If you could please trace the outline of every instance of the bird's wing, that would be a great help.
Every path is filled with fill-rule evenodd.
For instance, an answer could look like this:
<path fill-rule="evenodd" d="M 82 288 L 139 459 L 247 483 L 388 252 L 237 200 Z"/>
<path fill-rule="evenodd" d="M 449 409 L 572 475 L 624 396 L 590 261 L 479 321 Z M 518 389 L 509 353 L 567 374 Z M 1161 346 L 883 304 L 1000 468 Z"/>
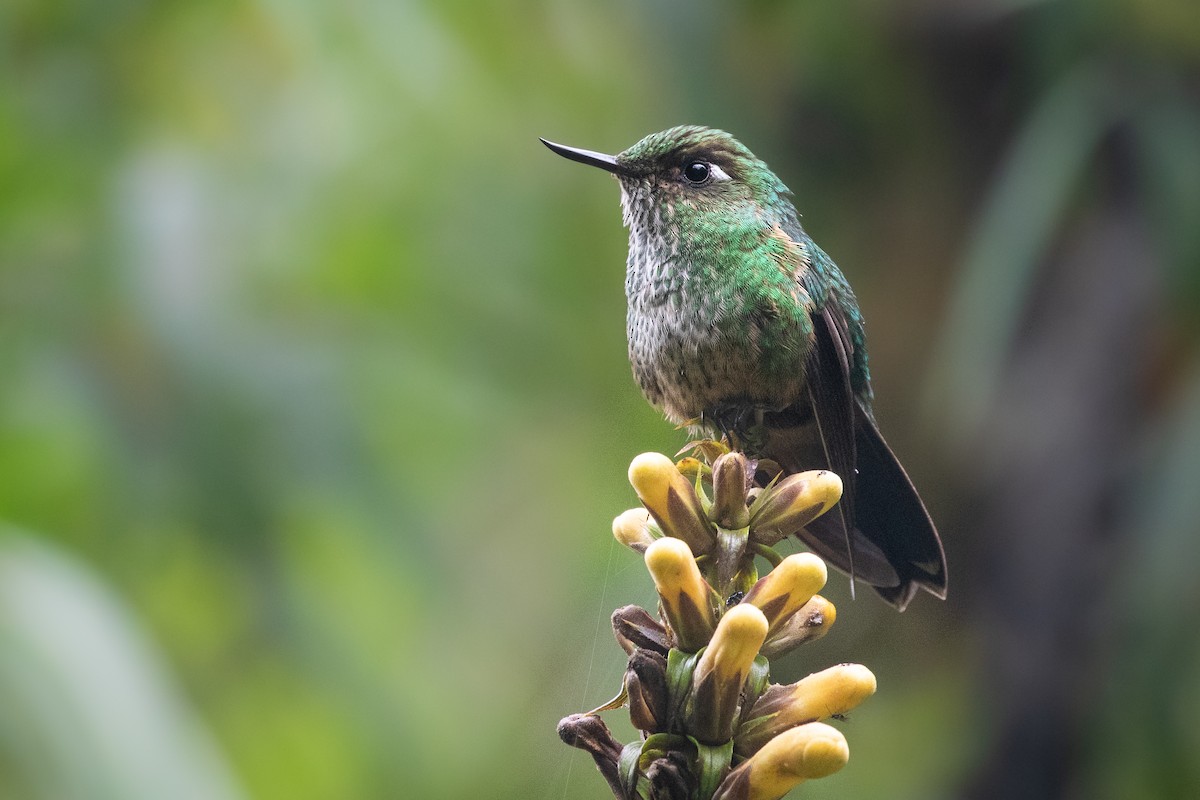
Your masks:
<path fill-rule="evenodd" d="M 805 369 L 807 392 L 827 466 L 842 479 L 844 501 L 828 514 L 829 520 L 818 525 L 817 532 L 810 531 L 815 537 L 824 538 L 840 535 L 847 558 L 846 568 L 853 579 L 855 575 L 854 552 L 850 533 L 855 527 L 854 504 L 857 460 L 855 434 L 855 400 L 850 381 L 850 366 L 853 350 L 847 320 L 836 304 L 828 302 L 812 313 L 814 338 Z M 826 547 L 834 543 L 826 541 Z"/>
<path fill-rule="evenodd" d="M 855 431 L 857 441 L 858 495 L 855 501 L 857 526 L 862 535 L 885 553 L 899 575 L 899 583 L 890 587 L 877 585 L 876 590 L 888 601 L 902 610 L 920 587 L 940 598 L 945 598 L 947 581 L 944 551 L 934 525 L 917 491 L 869 415 L 860 407 Z"/>
<path fill-rule="evenodd" d="M 805 543 L 835 567 L 872 585 L 885 600 L 902 610 L 920 587 L 943 599 L 947 582 L 943 549 L 930 517 L 906 473 L 880 434 L 870 411 L 870 390 L 866 375 L 866 352 L 855 345 L 862 342 L 861 324 L 846 312 L 850 289 L 827 256 L 809 240 L 798 278 L 812 302 L 813 341 L 805 368 L 807 394 L 819 441 L 816 447 L 806 446 L 804 462 L 816 462 L 823 456 L 825 464 L 843 479 L 843 499 L 836 509 L 816 519 L 800 534 Z M 800 459 L 782 458 L 781 463 L 801 463 Z"/>
<path fill-rule="evenodd" d="M 920 587 L 944 599 L 946 586 L 945 559 L 937 533 L 920 498 L 904 470 L 884 440 L 865 404 L 851 389 L 850 371 L 854 353 L 848 322 L 836 303 L 829 303 L 812 314 L 815 336 L 806 371 L 809 397 L 827 465 L 843 479 L 843 500 L 835 509 L 807 525 L 802 538 L 817 553 L 843 571 L 872 585 L 885 600 L 902 610 Z"/>

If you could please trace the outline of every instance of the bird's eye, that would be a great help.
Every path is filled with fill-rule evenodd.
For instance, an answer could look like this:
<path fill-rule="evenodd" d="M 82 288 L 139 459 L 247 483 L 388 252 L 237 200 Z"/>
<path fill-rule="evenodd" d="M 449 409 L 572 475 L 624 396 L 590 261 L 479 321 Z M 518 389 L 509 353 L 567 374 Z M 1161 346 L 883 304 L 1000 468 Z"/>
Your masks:
<path fill-rule="evenodd" d="M 692 184 L 702 184 L 708 180 L 711 174 L 710 165 L 702 161 L 692 161 L 685 166 L 683 170 L 684 177 Z"/>

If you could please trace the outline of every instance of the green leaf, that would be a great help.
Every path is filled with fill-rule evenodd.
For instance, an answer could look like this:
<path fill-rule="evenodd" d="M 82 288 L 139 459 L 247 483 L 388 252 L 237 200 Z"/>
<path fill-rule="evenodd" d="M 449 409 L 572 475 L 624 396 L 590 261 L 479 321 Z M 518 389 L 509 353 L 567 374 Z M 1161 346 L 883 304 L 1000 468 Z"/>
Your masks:
<path fill-rule="evenodd" d="M 721 745 L 705 745 L 695 740 L 691 739 L 697 751 L 695 762 L 697 778 L 697 788 L 696 797 L 700 800 L 708 800 L 728 773 L 731 762 L 733 750 L 733 744 L 732 740 Z"/>
<path fill-rule="evenodd" d="M 667 667 L 668 709 L 668 726 L 673 730 L 682 728 L 681 714 L 686 700 L 690 692 L 694 670 L 701 654 L 707 648 L 702 648 L 693 655 L 674 648 L 668 652 Z"/>

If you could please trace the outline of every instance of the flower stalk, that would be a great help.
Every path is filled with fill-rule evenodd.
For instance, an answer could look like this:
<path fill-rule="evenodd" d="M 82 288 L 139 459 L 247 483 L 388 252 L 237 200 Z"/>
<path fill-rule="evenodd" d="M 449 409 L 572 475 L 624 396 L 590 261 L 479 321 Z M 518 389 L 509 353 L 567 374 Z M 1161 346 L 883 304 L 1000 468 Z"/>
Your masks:
<path fill-rule="evenodd" d="M 713 441 L 695 446 L 698 457 L 675 463 L 662 454 L 640 454 L 630 466 L 629 479 L 644 506 L 621 513 L 613 522 L 614 538 L 642 555 L 659 597 L 659 619 L 635 605 L 613 612 L 613 632 L 628 659 L 620 695 L 593 713 L 568 716 L 558 726 L 563 741 L 589 752 L 618 800 L 777 800 L 803 781 L 831 774 L 846 765 L 849 751 L 843 734 L 822 721 L 847 712 L 875 691 L 875 678 L 865 666 L 838 664 L 785 687 L 769 683 L 770 660 L 825 635 L 836 618 L 835 606 L 818 594 L 828 578 L 824 561 L 809 552 L 781 557 L 772 547 L 836 505 L 842 490 L 840 478 L 825 470 L 760 480 L 756 462 Z M 621 748 L 597 713 L 623 704 L 643 738 Z M 758 562 L 770 570 L 759 578 Z"/>

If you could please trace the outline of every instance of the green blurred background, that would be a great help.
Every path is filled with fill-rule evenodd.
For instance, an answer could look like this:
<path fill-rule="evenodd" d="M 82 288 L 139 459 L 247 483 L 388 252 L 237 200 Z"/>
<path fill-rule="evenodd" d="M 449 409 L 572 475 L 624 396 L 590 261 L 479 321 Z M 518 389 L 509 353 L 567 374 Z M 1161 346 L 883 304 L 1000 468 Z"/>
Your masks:
<path fill-rule="evenodd" d="M 624 662 L 606 627 L 614 606 L 653 601 L 640 559 L 610 542 L 609 520 L 636 500 L 623 477 L 636 452 L 678 450 L 684 439 L 641 401 L 624 359 L 623 236 L 614 182 L 549 154 L 536 136 L 613 153 L 652 131 L 692 121 L 733 131 L 790 184 L 808 229 L 851 278 L 868 320 L 879 420 L 939 520 L 950 562 L 950 600 L 919 599 L 902 617 L 836 575 L 826 592 L 842 612 L 831 636 L 775 665 L 782 682 L 839 661 L 863 661 L 879 675 L 880 693 L 843 724 L 854 756 L 846 771 L 796 793 L 809 798 L 1180 798 L 1200 793 L 1200 491 L 1200 16 L 1193 0 L 616 2 L 8 0 L 0 15 L 0 800 L 123 798 L 602 798 L 607 792 L 587 757 L 558 743 L 554 723 L 615 694 Z"/>

